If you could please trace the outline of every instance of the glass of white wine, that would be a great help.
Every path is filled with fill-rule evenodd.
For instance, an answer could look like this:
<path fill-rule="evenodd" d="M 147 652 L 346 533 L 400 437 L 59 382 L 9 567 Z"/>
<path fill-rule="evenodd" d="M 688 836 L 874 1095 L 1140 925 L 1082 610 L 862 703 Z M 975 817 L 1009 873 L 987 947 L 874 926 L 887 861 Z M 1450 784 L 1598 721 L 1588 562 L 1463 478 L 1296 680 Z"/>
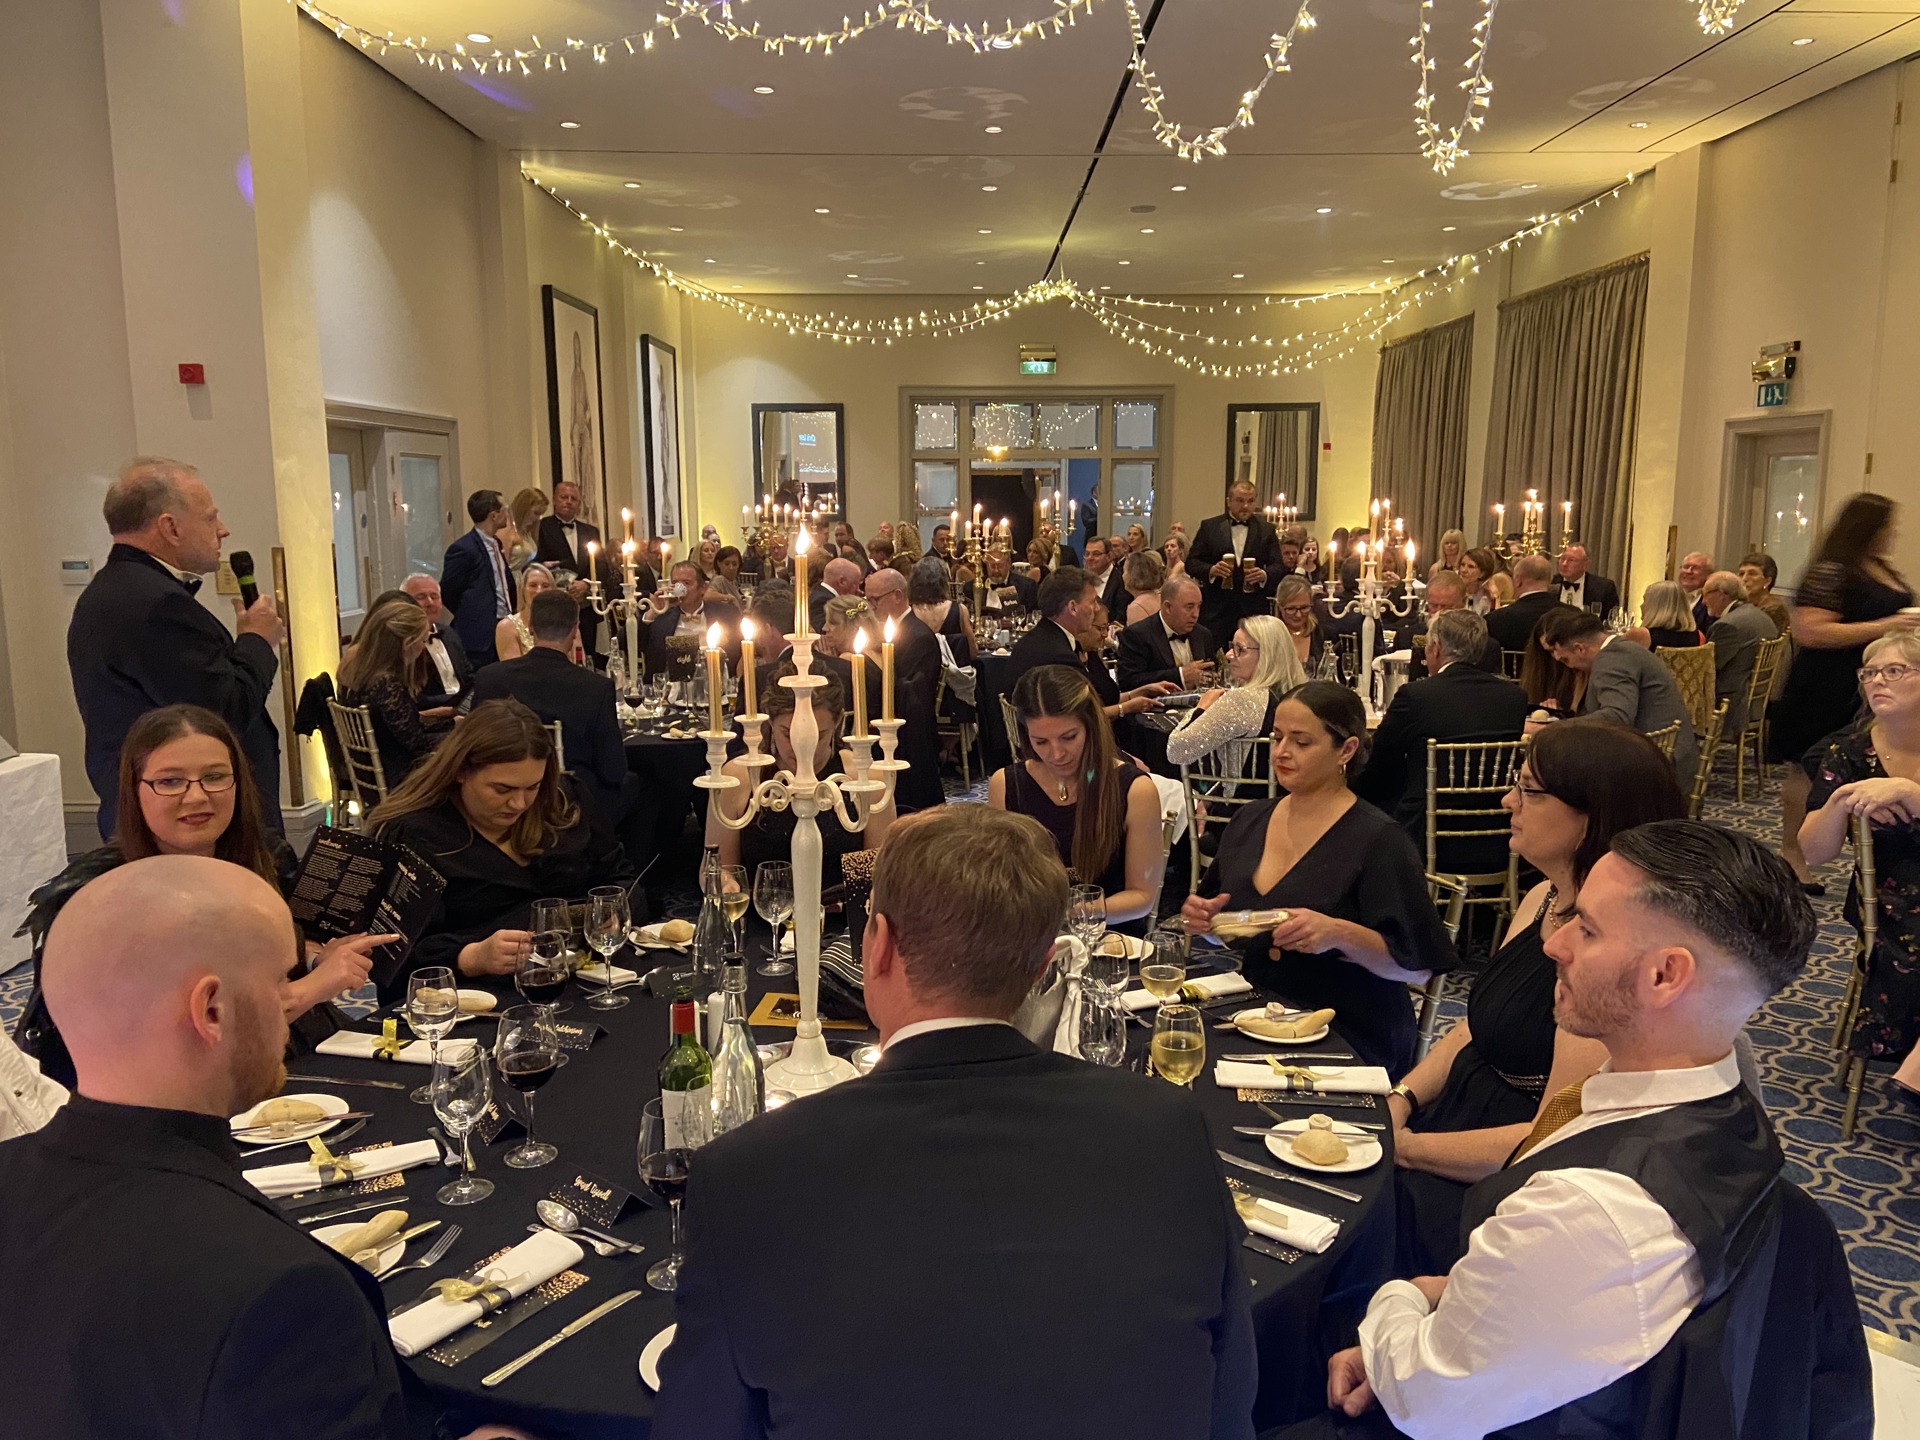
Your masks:
<path fill-rule="evenodd" d="M 1142 986 L 1163 1004 L 1178 998 L 1187 974 L 1187 948 L 1185 935 L 1161 928 L 1148 937 L 1149 953 L 1140 967 L 1139 976 Z"/>
<path fill-rule="evenodd" d="M 1204 1067 L 1206 1046 L 1203 1017 L 1196 1007 L 1185 1004 L 1165 1004 L 1157 1011 L 1150 1047 L 1150 1053 L 1155 1071 L 1170 1082 L 1189 1087 Z"/>
<path fill-rule="evenodd" d="M 748 882 L 747 868 L 743 865 L 721 865 L 719 875 L 719 899 L 723 913 L 731 929 L 729 951 L 735 954 L 744 950 L 743 922 L 752 900 L 752 894 Z"/>

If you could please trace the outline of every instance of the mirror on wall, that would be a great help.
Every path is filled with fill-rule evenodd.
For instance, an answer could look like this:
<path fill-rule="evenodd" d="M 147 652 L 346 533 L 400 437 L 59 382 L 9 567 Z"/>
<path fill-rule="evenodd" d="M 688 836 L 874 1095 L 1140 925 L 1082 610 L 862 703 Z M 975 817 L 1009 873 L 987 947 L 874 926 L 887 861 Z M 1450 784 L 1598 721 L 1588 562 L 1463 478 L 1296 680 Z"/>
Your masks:
<path fill-rule="evenodd" d="M 1298 508 L 1298 520 L 1310 522 L 1316 518 L 1318 456 L 1320 452 L 1318 403 L 1263 403 L 1228 405 L 1226 487 L 1245 479 L 1254 485 L 1260 507 L 1286 505 Z"/>
<path fill-rule="evenodd" d="M 822 505 L 829 517 L 845 517 L 844 477 L 845 473 L 844 405 L 809 403 L 804 404 L 754 404 L 752 410 L 756 480 L 755 500 L 794 506 L 808 512 Z"/>

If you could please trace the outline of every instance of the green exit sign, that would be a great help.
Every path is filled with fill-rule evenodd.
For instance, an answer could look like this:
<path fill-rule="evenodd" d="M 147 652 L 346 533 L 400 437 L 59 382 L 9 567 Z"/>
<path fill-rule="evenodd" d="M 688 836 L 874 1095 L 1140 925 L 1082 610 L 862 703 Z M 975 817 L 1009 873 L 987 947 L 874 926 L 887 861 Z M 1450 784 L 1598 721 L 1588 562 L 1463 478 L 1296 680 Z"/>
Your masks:
<path fill-rule="evenodd" d="M 1787 405 L 1789 390 L 1789 382 L 1782 380 L 1763 382 L 1757 386 L 1757 408 L 1772 408 Z"/>
<path fill-rule="evenodd" d="M 1057 359 L 1021 359 L 1018 371 L 1023 375 L 1050 375 L 1057 372 Z"/>

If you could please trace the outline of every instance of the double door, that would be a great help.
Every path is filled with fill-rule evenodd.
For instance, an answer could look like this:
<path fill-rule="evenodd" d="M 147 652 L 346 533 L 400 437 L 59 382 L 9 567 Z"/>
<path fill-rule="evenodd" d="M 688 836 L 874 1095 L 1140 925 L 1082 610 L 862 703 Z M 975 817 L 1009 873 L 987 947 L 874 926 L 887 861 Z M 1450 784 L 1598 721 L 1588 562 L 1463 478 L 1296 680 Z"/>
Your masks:
<path fill-rule="evenodd" d="M 337 605 L 342 635 L 352 635 L 374 597 L 399 585 L 408 575 L 419 572 L 439 577 L 446 546 L 461 530 L 452 435 L 377 426 L 329 424 L 328 433 Z"/>

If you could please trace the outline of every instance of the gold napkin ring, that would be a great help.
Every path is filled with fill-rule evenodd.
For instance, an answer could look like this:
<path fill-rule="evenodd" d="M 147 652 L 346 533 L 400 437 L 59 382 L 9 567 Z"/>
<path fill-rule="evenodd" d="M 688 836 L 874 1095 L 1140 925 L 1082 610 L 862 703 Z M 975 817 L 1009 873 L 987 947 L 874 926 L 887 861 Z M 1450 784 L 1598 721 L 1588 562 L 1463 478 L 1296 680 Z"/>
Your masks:
<path fill-rule="evenodd" d="M 355 1175 L 358 1162 L 353 1156 L 335 1157 L 318 1136 L 307 1139 L 311 1151 L 309 1162 L 315 1167 L 323 1183 L 330 1184 Z"/>
<path fill-rule="evenodd" d="M 441 1298 L 453 1303 L 477 1302 L 481 1306 L 483 1316 L 494 1313 L 511 1303 L 513 1296 L 510 1287 L 524 1280 L 525 1276 L 501 1277 L 489 1270 L 475 1280 L 453 1277 L 434 1282 L 431 1288 L 438 1292 Z"/>
<path fill-rule="evenodd" d="M 403 1047 L 398 1034 L 398 1019 L 390 1017 L 382 1021 L 381 1036 L 372 1053 L 372 1058 L 385 1061 L 397 1061 Z"/>

